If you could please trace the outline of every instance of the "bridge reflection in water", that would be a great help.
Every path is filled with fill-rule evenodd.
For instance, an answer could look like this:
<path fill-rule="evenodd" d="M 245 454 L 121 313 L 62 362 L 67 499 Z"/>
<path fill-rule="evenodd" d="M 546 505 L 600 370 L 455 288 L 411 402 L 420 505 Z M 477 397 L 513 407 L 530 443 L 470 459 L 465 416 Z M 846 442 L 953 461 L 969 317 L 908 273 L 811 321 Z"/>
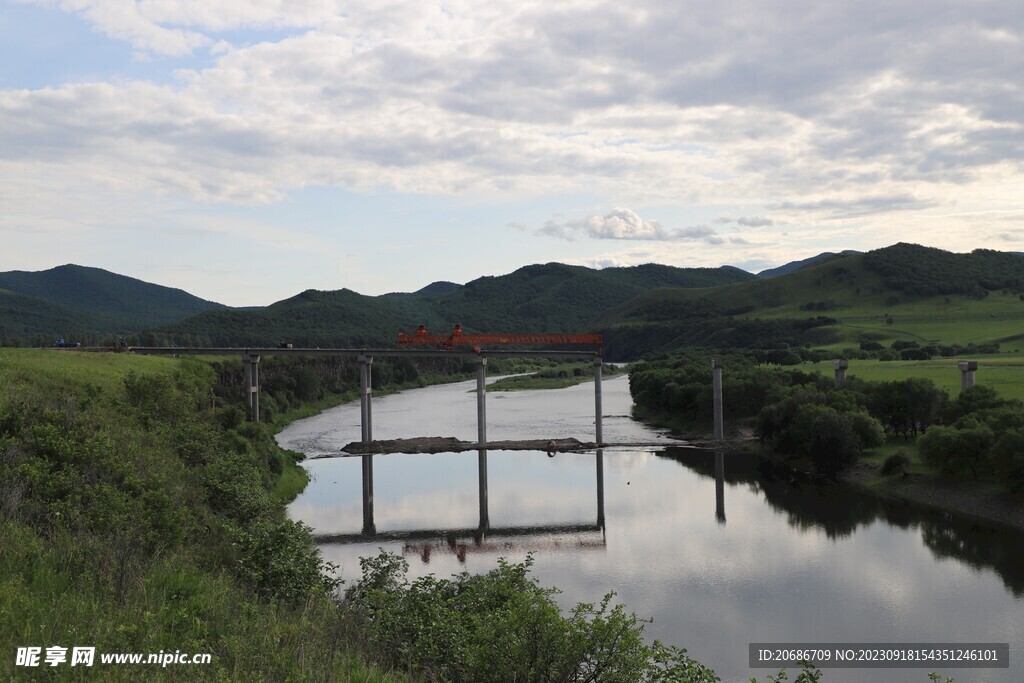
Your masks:
<path fill-rule="evenodd" d="M 360 544 L 370 541 L 405 541 L 403 551 L 407 554 L 419 554 L 426 564 L 434 552 L 454 553 L 462 563 L 468 553 L 496 553 L 517 550 L 577 550 L 602 549 L 606 548 L 604 493 L 604 449 L 597 449 L 595 456 L 596 492 L 596 518 L 594 523 L 555 523 L 535 525 L 492 527 L 489 520 L 487 449 L 480 449 L 478 455 L 479 522 L 476 528 L 421 529 L 388 531 L 377 531 L 374 515 L 373 459 L 380 456 L 368 455 L 362 456 L 362 501 L 363 523 L 361 533 L 319 534 L 313 536 L 318 545 L 337 545 Z"/>
<path fill-rule="evenodd" d="M 596 496 L 596 517 L 594 523 L 557 523 L 492 527 L 489 520 L 488 479 L 488 451 L 482 448 L 478 453 L 478 477 L 479 523 L 475 528 L 429 528 L 405 530 L 379 531 L 375 525 L 373 467 L 375 457 L 388 457 L 384 455 L 362 455 L 362 531 L 358 533 L 315 534 L 316 543 L 324 546 L 359 544 L 375 541 L 404 542 L 403 550 L 405 554 L 419 555 L 425 564 L 429 562 L 431 554 L 438 552 L 454 554 L 463 563 L 468 553 L 498 553 L 516 551 L 586 550 L 606 548 L 605 510 L 604 449 L 597 449 L 595 454 Z M 716 450 L 714 463 L 716 494 L 715 518 L 721 525 L 726 523 L 724 496 L 725 482 L 725 459 L 723 450 Z"/>

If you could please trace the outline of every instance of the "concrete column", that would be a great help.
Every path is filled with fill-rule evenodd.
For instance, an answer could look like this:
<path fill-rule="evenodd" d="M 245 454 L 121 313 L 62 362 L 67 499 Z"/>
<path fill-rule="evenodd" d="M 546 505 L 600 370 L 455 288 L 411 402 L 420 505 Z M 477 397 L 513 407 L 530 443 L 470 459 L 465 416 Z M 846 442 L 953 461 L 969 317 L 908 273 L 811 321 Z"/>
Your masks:
<path fill-rule="evenodd" d="M 374 516 L 373 470 L 373 455 L 363 455 L 362 460 L 363 526 L 362 533 L 371 536 L 376 534 Z"/>
<path fill-rule="evenodd" d="M 486 365 L 487 361 L 486 357 L 480 356 L 477 362 L 477 409 L 478 431 L 478 445 L 482 448 L 487 444 L 486 426 Z"/>
<path fill-rule="evenodd" d="M 603 454 L 603 449 L 598 448 L 596 455 L 596 472 L 597 494 L 597 523 L 603 530 L 605 525 L 604 492 L 604 477 Z"/>
<path fill-rule="evenodd" d="M 372 376 L 371 371 L 372 357 L 360 355 L 357 359 L 359 364 L 360 394 L 361 437 L 364 444 L 373 441 L 372 430 Z"/>
<path fill-rule="evenodd" d="M 713 372 L 713 399 L 714 421 L 714 433 L 715 439 L 720 441 L 724 439 L 724 423 L 722 393 L 722 370 L 724 366 L 722 362 L 717 359 L 712 359 L 711 364 Z"/>
<path fill-rule="evenodd" d="M 716 499 L 716 518 L 719 523 L 724 525 L 726 522 L 724 499 L 724 451 L 721 449 L 717 449 L 715 456 Z"/>
<path fill-rule="evenodd" d="M 244 388 L 249 421 L 256 422 L 260 422 L 259 407 L 259 379 L 258 364 L 260 360 L 260 355 L 245 353 L 243 357 L 244 371 Z"/>
<path fill-rule="evenodd" d="M 602 395 L 602 375 L 603 363 L 601 359 L 596 359 L 594 363 L 595 397 L 595 436 L 596 442 L 599 446 L 603 444 L 603 418 Z"/>
<path fill-rule="evenodd" d="M 958 361 L 957 364 L 961 372 L 961 390 L 975 386 L 975 376 L 978 365 L 978 361 Z"/>
<path fill-rule="evenodd" d="M 478 449 L 478 456 L 479 499 L 479 532 L 482 535 L 489 531 L 488 479 L 487 470 L 487 449 Z"/>
<path fill-rule="evenodd" d="M 832 362 L 834 367 L 835 383 L 837 387 L 842 386 L 846 380 L 846 374 L 849 363 L 847 359 L 834 359 Z"/>

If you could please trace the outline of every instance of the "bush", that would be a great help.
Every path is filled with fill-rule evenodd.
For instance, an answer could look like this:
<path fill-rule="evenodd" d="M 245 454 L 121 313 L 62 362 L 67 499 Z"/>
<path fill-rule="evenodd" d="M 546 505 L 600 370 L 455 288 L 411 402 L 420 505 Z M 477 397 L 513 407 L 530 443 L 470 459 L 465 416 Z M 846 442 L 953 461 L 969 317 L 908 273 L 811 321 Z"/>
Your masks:
<path fill-rule="evenodd" d="M 558 590 L 541 587 L 529 574 L 532 558 L 516 565 L 499 558 L 498 567 L 483 575 L 458 574 L 447 580 L 430 575 L 410 582 L 405 576 L 409 565 L 400 557 L 383 551 L 379 556 L 360 559 L 364 576 L 347 591 L 345 599 L 358 618 L 372 645 L 391 663 L 425 674 L 425 678 L 459 682 L 570 680 L 616 681 L 689 681 L 693 683 L 711 683 L 719 680 L 713 672 L 687 657 L 684 650 L 656 643 L 647 646 L 642 637 L 645 622 L 612 602 L 613 594 L 607 594 L 599 605 L 580 603 L 565 617 L 552 599 Z"/>
<path fill-rule="evenodd" d="M 908 474 L 907 469 L 911 466 L 911 461 L 904 450 L 901 449 L 885 458 L 879 469 L 879 473 L 884 476 L 893 476 L 898 474 L 905 476 Z"/>
<path fill-rule="evenodd" d="M 261 595 L 282 600 L 291 604 L 299 604 L 318 591 L 330 592 L 338 586 L 339 581 L 328 578 L 327 573 L 335 568 L 323 561 L 316 546 L 308 526 L 288 520 L 259 524 L 252 532 L 243 531 L 238 534 L 240 557 L 238 565 L 240 576 Z"/>

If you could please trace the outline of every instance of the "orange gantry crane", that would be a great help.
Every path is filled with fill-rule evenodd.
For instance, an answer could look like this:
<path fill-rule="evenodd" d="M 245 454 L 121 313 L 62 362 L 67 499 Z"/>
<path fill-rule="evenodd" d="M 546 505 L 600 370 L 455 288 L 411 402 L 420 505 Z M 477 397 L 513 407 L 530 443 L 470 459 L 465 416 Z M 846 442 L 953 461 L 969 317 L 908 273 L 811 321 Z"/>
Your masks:
<path fill-rule="evenodd" d="M 420 325 L 414 335 L 407 335 L 402 332 L 398 332 L 398 345 L 435 345 L 451 349 L 455 346 L 470 346 L 475 351 L 479 351 L 482 345 L 595 345 L 600 356 L 603 339 L 602 334 L 538 334 L 534 333 L 518 334 L 464 334 L 461 325 L 456 325 L 450 334 L 430 334 L 424 325 Z"/>

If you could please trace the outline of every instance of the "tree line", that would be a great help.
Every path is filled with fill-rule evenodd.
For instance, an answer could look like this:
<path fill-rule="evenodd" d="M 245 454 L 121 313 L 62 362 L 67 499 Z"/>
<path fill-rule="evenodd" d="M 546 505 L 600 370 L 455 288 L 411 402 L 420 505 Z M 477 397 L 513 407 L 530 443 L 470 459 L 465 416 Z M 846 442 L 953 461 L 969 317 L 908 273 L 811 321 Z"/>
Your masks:
<path fill-rule="evenodd" d="M 731 353 L 723 355 L 726 376 L 723 406 L 729 419 L 741 419 L 753 424 L 759 441 L 769 453 L 808 459 L 819 472 L 834 474 L 849 466 L 864 450 L 883 445 L 887 436 L 908 439 L 919 437 L 919 449 L 922 460 L 945 476 L 994 476 L 1010 491 L 1024 490 L 1024 403 L 1000 397 L 991 387 L 975 386 L 952 398 L 929 379 L 919 378 L 874 382 L 851 378 L 838 387 L 832 378 L 795 368 L 757 364 L 754 354 Z M 713 422 L 710 352 L 693 352 L 634 366 L 630 375 L 630 391 L 640 414 L 674 420 L 678 426 L 705 429 Z"/>

